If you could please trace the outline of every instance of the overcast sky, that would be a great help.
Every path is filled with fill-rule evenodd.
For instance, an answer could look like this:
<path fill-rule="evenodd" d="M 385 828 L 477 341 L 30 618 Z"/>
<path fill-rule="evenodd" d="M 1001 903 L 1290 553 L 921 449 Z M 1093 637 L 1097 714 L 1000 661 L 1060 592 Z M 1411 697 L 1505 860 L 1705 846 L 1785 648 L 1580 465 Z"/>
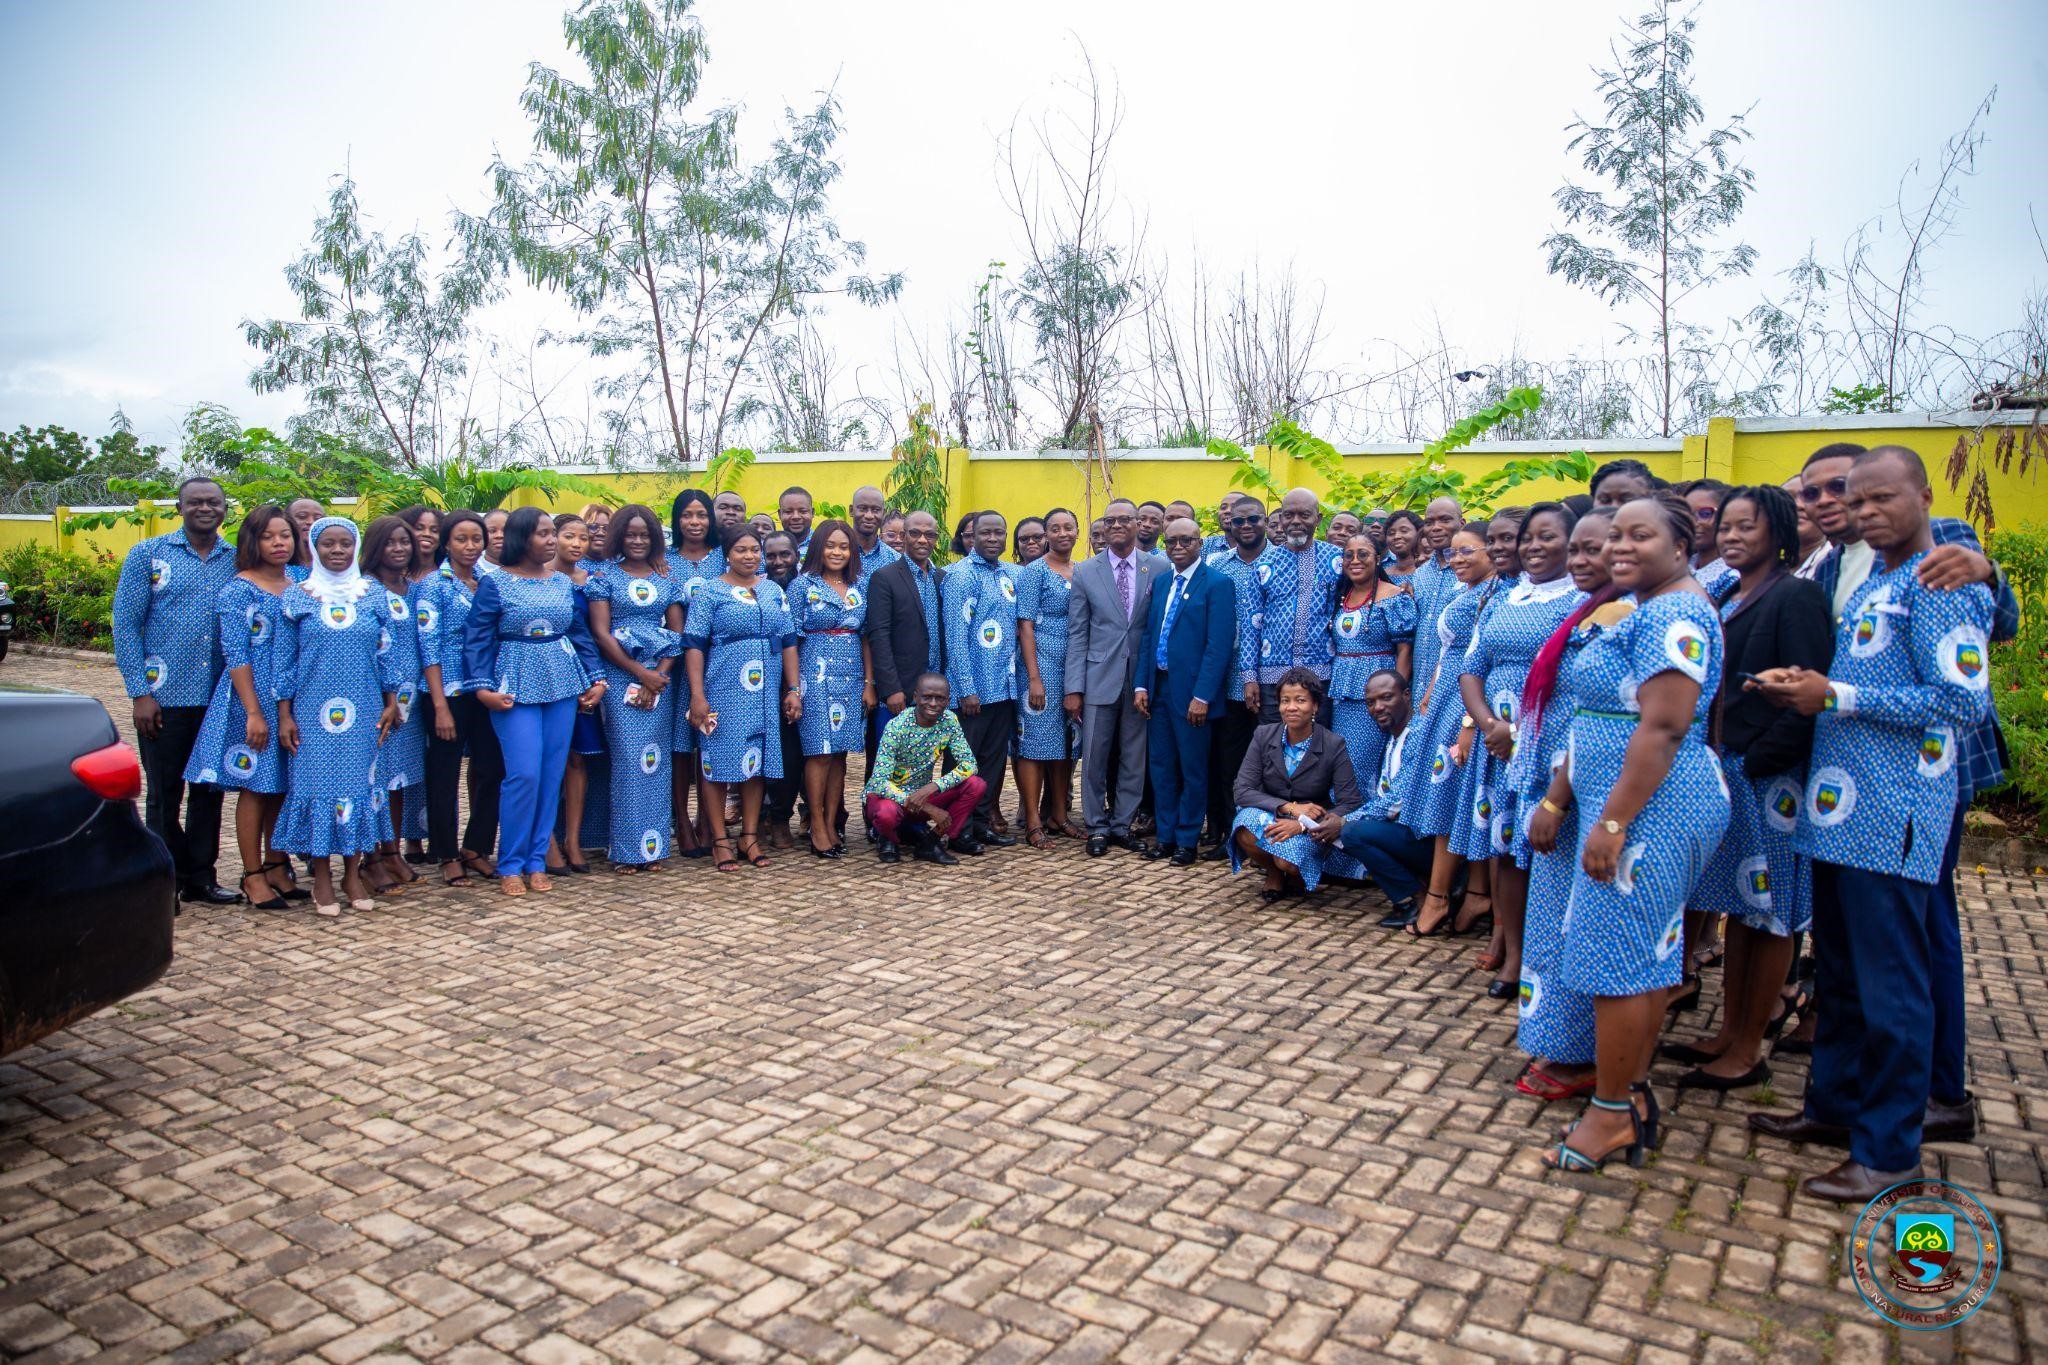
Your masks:
<path fill-rule="evenodd" d="M 1615 322 L 1604 306 L 1544 273 L 1540 239 L 1557 222 L 1550 195 L 1575 167 L 1563 131 L 1576 112 L 1598 111 L 1591 69 L 1638 0 L 1421 4 L 1358 0 L 1034 0 L 706 1 L 711 100 L 742 102 L 749 136 L 766 137 L 781 108 L 836 83 L 846 122 L 836 215 L 878 268 L 908 274 L 903 300 L 877 318 L 835 313 L 828 326 L 852 379 L 885 393 L 890 329 L 938 331 L 994 258 L 1015 259 L 1015 233 L 996 189 L 994 141 L 1015 117 L 1059 96 L 1082 40 L 1128 104 L 1116 175 L 1156 254 L 1230 270 L 1258 256 L 1326 291 L 1334 362 L 1362 354 L 1377 337 L 1419 341 L 1436 328 L 1476 355 L 1520 342 L 1539 355 L 1612 344 Z M 294 402 L 250 393 L 240 320 L 289 310 L 281 268 L 303 249 L 332 177 L 347 164 L 377 226 L 443 236 L 452 209 L 481 209 L 491 148 L 521 158 L 530 143 L 517 103 L 529 60 L 563 63 L 559 0 L 136 3 L 0 0 L 5 213 L 0 213 L 0 427 L 58 423 L 98 433 L 118 403 L 149 437 L 171 441 L 180 412 L 201 398 L 224 402 L 249 422 L 282 423 Z M 1758 180 L 1740 235 L 1761 251 L 1760 277 L 1789 266 L 1813 239 L 1829 261 L 1856 224 L 1887 207 L 1909 162 L 1931 158 L 1993 84 L 2000 92 L 1959 226 L 1930 268 L 1929 313 L 1975 333 L 2012 326 L 2021 294 L 2048 278 L 2028 209 L 2048 227 L 2048 5 L 2039 1 L 1709 0 L 1697 35 L 1699 90 L 1714 120 L 1755 104 L 1745 158 Z M 491 325 L 520 343 L 544 310 L 527 302 L 492 316 Z M 1736 287 L 1721 314 L 1752 303 L 1762 283 Z"/>

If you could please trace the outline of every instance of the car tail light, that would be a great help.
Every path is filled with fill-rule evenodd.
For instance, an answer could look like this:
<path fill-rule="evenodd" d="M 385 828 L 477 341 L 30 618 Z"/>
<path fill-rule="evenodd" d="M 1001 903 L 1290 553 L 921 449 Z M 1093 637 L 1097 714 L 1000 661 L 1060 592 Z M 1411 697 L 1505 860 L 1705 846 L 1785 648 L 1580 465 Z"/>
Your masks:
<path fill-rule="evenodd" d="M 74 775 L 93 792 L 106 800 L 123 800 L 136 798 L 142 790 L 142 774 L 137 753 L 126 743 L 116 743 L 75 758 L 70 765 Z"/>

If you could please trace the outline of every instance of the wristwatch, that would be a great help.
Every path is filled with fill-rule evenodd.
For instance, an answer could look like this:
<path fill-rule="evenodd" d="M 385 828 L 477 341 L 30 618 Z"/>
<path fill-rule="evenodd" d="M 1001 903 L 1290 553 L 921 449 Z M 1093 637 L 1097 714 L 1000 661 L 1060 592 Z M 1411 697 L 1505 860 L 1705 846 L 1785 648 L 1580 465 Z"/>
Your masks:
<path fill-rule="evenodd" d="M 1622 823 L 1613 819 L 1603 819 L 1601 823 L 1601 828 L 1610 835 L 1620 835 L 1624 833 L 1625 827 Z"/>

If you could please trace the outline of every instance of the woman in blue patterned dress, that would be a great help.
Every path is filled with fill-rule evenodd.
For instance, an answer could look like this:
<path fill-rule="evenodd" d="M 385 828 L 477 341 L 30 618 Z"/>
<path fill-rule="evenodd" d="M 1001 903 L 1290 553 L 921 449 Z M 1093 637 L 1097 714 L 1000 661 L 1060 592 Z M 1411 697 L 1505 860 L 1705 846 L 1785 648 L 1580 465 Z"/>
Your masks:
<path fill-rule="evenodd" d="M 436 572 L 441 560 L 439 547 L 446 514 L 431 506 L 416 504 L 398 513 L 413 535 L 413 559 L 408 571 L 408 606 L 416 608 L 419 585 Z M 405 859 L 408 864 L 422 865 L 430 861 L 425 848 L 429 830 L 426 802 L 415 791 L 414 799 L 404 803 L 401 835 L 405 841 Z M 426 716 L 426 726 L 431 731 L 432 717 L 424 703 L 425 692 L 422 686 L 416 705 Z M 422 665 L 430 650 L 422 645 Z M 426 743 L 431 746 L 431 733 Z"/>
<path fill-rule="evenodd" d="M 462 657 L 463 635 L 478 583 L 478 566 L 487 545 L 485 521 L 474 512 L 457 510 L 444 517 L 436 570 L 413 587 L 413 617 L 421 642 L 424 695 L 431 701 L 432 729 L 428 747 L 426 807 L 431 861 L 439 863 L 445 885 L 469 886 L 471 876 L 494 876 L 491 852 L 496 847 L 503 760 L 488 713 L 466 685 Z M 468 755 L 469 820 L 458 836 L 464 753 Z"/>
<path fill-rule="evenodd" d="M 668 570 L 686 614 L 691 597 L 704 583 L 718 578 L 727 569 L 712 498 L 701 489 L 686 489 L 677 494 L 672 505 Z M 702 795 L 698 755 L 699 735 L 688 719 L 692 695 L 684 669 L 678 668 L 674 679 L 672 800 L 678 854 L 686 859 L 708 856 L 710 833 Z M 699 795 L 696 815 L 692 816 L 691 795 Z"/>
<path fill-rule="evenodd" d="M 554 836 L 550 844 L 547 872 L 588 874 L 585 844 L 609 841 L 609 766 L 605 732 L 597 706 L 578 707 L 573 729 Z M 556 532 L 555 570 L 569 579 L 573 587 L 575 608 L 585 628 L 589 630 L 589 598 L 584 589 L 590 576 L 606 567 L 608 560 L 591 558 L 597 537 L 582 514 L 565 512 L 553 516 Z"/>
<path fill-rule="evenodd" d="M 1401 509 L 1390 514 L 1382 529 L 1387 577 L 1394 582 L 1405 586 L 1412 580 L 1423 552 L 1423 519 L 1409 509 Z"/>
<path fill-rule="evenodd" d="M 1763 486 L 1735 489 L 1718 508 L 1719 559 L 1736 578 L 1720 607 L 1727 644 L 1720 731 L 1722 772 L 1732 796 L 1729 827 L 1695 890 L 1690 910 L 1697 916 L 1726 915 L 1725 1001 L 1717 1034 L 1693 1045 L 1667 1043 L 1663 1055 L 1697 1068 L 1679 1079 L 1678 1089 L 1732 1090 L 1770 1080 L 1763 1052 L 1795 952 L 1795 935 L 1807 931 L 1812 917 L 1812 865 L 1793 845 L 1813 740 L 1815 719 L 1742 690 L 1737 671 L 1760 675 L 1773 668 L 1797 667 L 1825 675 L 1835 658 L 1831 604 L 1820 586 L 1792 574 L 1800 560 L 1797 506 L 1781 488 Z M 1751 614 L 1768 597 L 1773 610 Z"/>
<path fill-rule="evenodd" d="M 392 835 L 363 869 L 376 895 L 397 895 L 418 876 L 403 858 L 398 836 L 403 827 L 407 791 L 417 793 L 416 805 L 424 806 L 427 738 L 431 727 L 430 708 L 417 704 L 423 693 L 421 659 L 416 621 L 408 598 L 412 585 L 408 576 L 414 557 L 412 531 L 400 516 L 375 518 L 364 531 L 359 558 L 363 572 L 391 595 L 387 621 L 391 674 L 399 680 L 397 696 L 400 721 L 380 748 L 378 770 L 388 804 Z"/>
<path fill-rule="evenodd" d="M 1522 694 L 1516 748 L 1508 776 L 1517 793 L 1517 832 L 1513 856 L 1528 875 L 1517 1033 L 1519 1046 L 1531 1059 L 1514 1088 L 1549 1102 L 1589 1094 L 1593 1088 L 1594 1019 L 1592 998 L 1563 986 L 1555 971 L 1562 952 L 1562 924 L 1578 853 L 1576 824 L 1567 818 L 1568 783 L 1554 797 L 1550 790 L 1563 766 L 1576 702 L 1569 671 L 1597 624 L 1590 618 L 1616 596 L 1605 562 L 1611 512 L 1605 508 L 1588 511 L 1574 527 L 1567 551 L 1567 571 L 1584 599 L 1539 651 Z"/>
<path fill-rule="evenodd" d="M 346 518 L 322 517 L 308 531 L 315 559 L 305 582 L 285 592 L 273 661 L 279 742 L 291 757 L 287 792 L 272 837 L 272 847 L 311 859 L 315 910 L 326 917 L 340 914 L 328 859 L 339 854 L 344 860 L 342 895 L 355 910 L 375 909 L 360 864 L 389 836 L 390 826 L 378 777 L 378 747 L 399 722 L 389 627 L 391 594 L 361 573 L 357 560 L 358 531 Z"/>
<path fill-rule="evenodd" d="M 1495 922 L 1493 940 L 1486 954 L 1497 974 L 1486 990 L 1490 999 L 1511 999 L 1518 991 L 1527 877 L 1511 856 L 1516 829 L 1515 790 L 1507 775 L 1514 749 L 1519 700 L 1536 653 L 1583 599 L 1566 570 L 1567 544 L 1578 515 L 1564 504 L 1549 502 L 1531 506 L 1518 525 L 1514 553 L 1522 572 L 1481 620 L 1462 667 L 1460 690 L 1477 735 L 1462 787 L 1469 817 L 1464 852 L 1468 859 L 1492 858 L 1491 885 Z"/>
<path fill-rule="evenodd" d="M 797 638 L 782 589 L 760 574 L 762 535 L 748 526 L 729 532 L 723 548 L 728 568 L 718 578 L 705 581 L 687 604 L 684 629 L 685 663 L 691 691 L 690 724 L 697 730 L 715 864 L 719 871 L 735 870 L 741 857 L 761 868 L 770 863 L 759 842 L 760 813 L 767 779 L 782 777 L 780 724 L 799 722 L 804 707 L 798 689 Z M 738 784 L 742 826 L 737 837 L 728 834 L 724 803 L 728 787 Z"/>
<path fill-rule="evenodd" d="M 1049 829 L 1071 837 L 1082 837 L 1068 817 L 1076 755 L 1080 747 L 1077 725 L 1064 706 L 1064 670 L 1068 637 L 1068 609 L 1073 569 L 1072 554 L 1079 537 L 1078 517 L 1068 509 L 1057 507 L 1045 515 L 1046 552 L 1019 573 L 1017 591 L 1017 650 L 1026 675 L 1026 695 L 1018 710 L 1017 777 L 1025 841 L 1034 848 L 1050 847 Z"/>
<path fill-rule="evenodd" d="M 1587 640 L 1572 668 L 1576 704 L 1562 782 L 1553 785 L 1558 805 L 1574 807 L 1580 839 L 1580 869 L 1569 894 L 1559 978 L 1567 988 L 1596 997 L 1596 1091 L 1585 1113 L 1545 1162 L 1567 1171 L 1594 1170 L 1619 1153 L 1638 1166 L 1657 1145 L 1662 1120 L 1647 1078 L 1669 991 L 1684 975 L 1684 910 L 1727 825 L 1730 801 L 1718 762 L 1707 742 L 1708 717 L 1721 680 L 1723 644 L 1719 616 L 1690 574 L 1695 519 L 1682 498 L 1664 493 L 1621 506 L 1610 527 L 1608 560 L 1611 577 L 1634 609 Z"/>
<path fill-rule="evenodd" d="M 830 518 L 813 527 L 801 572 L 790 584 L 787 595 L 792 622 L 800 638 L 798 684 L 803 701 L 799 735 L 804 761 L 804 787 L 810 810 L 810 840 L 812 855 L 833 860 L 843 856 L 843 840 L 837 835 L 844 825 L 847 753 L 863 748 L 867 715 L 875 704 L 870 652 L 862 631 L 866 616 L 866 597 L 860 585 L 861 565 L 850 524 Z"/>
<path fill-rule="evenodd" d="M 1454 533 L 1444 554 L 1458 587 L 1444 595 L 1434 623 L 1419 623 L 1418 629 L 1435 631 L 1437 664 L 1430 678 L 1418 680 L 1403 767 L 1402 820 L 1416 834 L 1436 841 L 1429 881 L 1416 921 L 1405 932 L 1426 937 L 1441 931 L 1463 932 L 1489 909 L 1483 878 L 1474 886 L 1470 881 L 1458 921 L 1453 926 L 1449 896 L 1459 860 L 1449 849 L 1449 834 L 1465 822 L 1458 780 L 1470 756 L 1472 730 L 1458 686 L 1459 672 L 1479 617 L 1498 586 L 1481 527 L 1472 524 Z"/>
<path fill-rule="evenodd" d="M 242 891 L 254 908 L 279 911 L 308 896 L 292 880 L 289 859 L 269 857 L 268 839 L 286 788 L 286 763 L 277 739 L 273 653 L 281 622 L 282 594 L 292 585 L 285 572 L 297 549 L 297 532 L 280 506 L 266 503 L 249 511 L 236 535 L 236 574 L 218 594 L 216 608 L 217 637 L 225 662 L 184 774 L 185 782 L 213 784 L 237 792 L 235 827 L 243 867 Z"/>
<path fill-rule="evenodd" d="M 1263 900 L 1272 901 L 1318 888 L 1330 858 L 1341 853 L 1342 824 L 1362 803 L 1354 772 L 1340 737 L 1315 720 L 1324 699 L 1323 684 L 1311 669 L 1297 667 L 1287 670 L 1277 682 L 1279 722 L 1258 727 L 1232 790 L 1238 807 L 1227 841 L 1233 875 L 1249 863 L 1264 872 Z M 1312 793 L 1303 790 L 1316 770 L 1299 772 L 1312 751 L 1323 752 L 1326 748 L 1334 753 L 1329 766 L 1331 781 Z M 1271 779 L 1264 760 L 1277 739 L 1285 769 L 1285 779 Z M 1296 786 L 1293 792 L 1271 790 L 1270 783 Z"/>
<path fill-rule="evenodd" d="M 500 568 L 480 579 L 464 626 L 463 655 L 465 682 L 489 713 L 504 761 L 497 868 L 502 894 L 517 896 L 554 889 L 546 864 L 575 715 L 580 706 L 599 704 L 608 686 L 578 603 L 580 595 L 568 577 L 554 570 L 556 535 L 552 521 L 536 507 L 513 510 L 504 523 Z"/>
<path fill-rule="evenodd" d="M 672 846 L 673 678 L 681 650 L 682 596 L 665 563 L 665 538 L 654 512 L 643 505 L 627 504 L 611 518 L 608 530 L 613 559 L 584 583 L 593 642 L 605 662 L 608 685 L 601 709 L 610 756 L 608 857 L 616 874 L 659 871 Z"/>
<path fill-rule="evenodd" d="M 1344 739 L 1356 773 L 1378 775 L 1386 739 L 1364 702 L 1367 681 L 1373 673 L 1391 667 L 1406 677 L 1412 672 L 1413 637 L 1416 626 L 1416 603 L 1406 587 L 1392 582 L 1381 565 L 1378 547 L 1361 530 L 1343 546 L 1342 576 L 1335 588 L 1329 630 L 1333 658 L 1329 692 L 1332 702 L 1332 729 Z"/>

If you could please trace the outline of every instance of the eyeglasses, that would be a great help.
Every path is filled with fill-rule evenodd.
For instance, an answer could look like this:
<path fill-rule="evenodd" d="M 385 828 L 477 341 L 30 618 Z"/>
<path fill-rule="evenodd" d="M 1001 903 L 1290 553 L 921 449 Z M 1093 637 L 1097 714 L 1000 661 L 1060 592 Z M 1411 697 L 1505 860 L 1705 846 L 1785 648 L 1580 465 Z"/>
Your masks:
<path fill-rule="evenodd" d="M 1106 516 L 1100 519 L 1105 527 L 1130 525 L 1134 523 L 1135 518 L 1127 516 Z"/>
<path fill-rule="evenodd" d="M 1447 549 L 1446 553 L 1448 558 L 1455 559 L 1463 559 L 1486 553 L 1482 548 L 1467 546 L 1452 546 Z"/>
<path fill-rule="evenodd" d="M 1166 536 L 1163 542 L 1170 547 L 1175 546 L 1186 546 L 1197 545 L 1201 542 L 1199 537 L 1181 535 L 1183 536 Z"/>
<path fill-rule="evenodd" d="M 1802 487 L 1799 493 L 1800 500 L 1809 504 L 1816 504 L 1824 493 L 1840 501 L 1846 494 L 1847 482 L 1846 476 L 1841 476 L 1816 484 L 1807 484 Z"/>
<path fill-rule="evenodd" d="M 1712 506 L 1703 506 L 1695 509 L 1695 518 L 1702 523 L 1709 523 L 1717 519 L 1719 515 L 1719 509 Z"/>
<path fill-rule="evenodd" d="M 1266 519 L 1263 515 L 1232 517 L 1227 523 L 1230 527 L 1242 527 L 1263 525 Z"/>
<path fill-rule="evenodd" d="M 1378 558 L 1377 554 L 1371 550 L 1363 551 L 1347 549 L 1342 552 L 1342 559 L 1346 562 L 1376 562 Z"/>

